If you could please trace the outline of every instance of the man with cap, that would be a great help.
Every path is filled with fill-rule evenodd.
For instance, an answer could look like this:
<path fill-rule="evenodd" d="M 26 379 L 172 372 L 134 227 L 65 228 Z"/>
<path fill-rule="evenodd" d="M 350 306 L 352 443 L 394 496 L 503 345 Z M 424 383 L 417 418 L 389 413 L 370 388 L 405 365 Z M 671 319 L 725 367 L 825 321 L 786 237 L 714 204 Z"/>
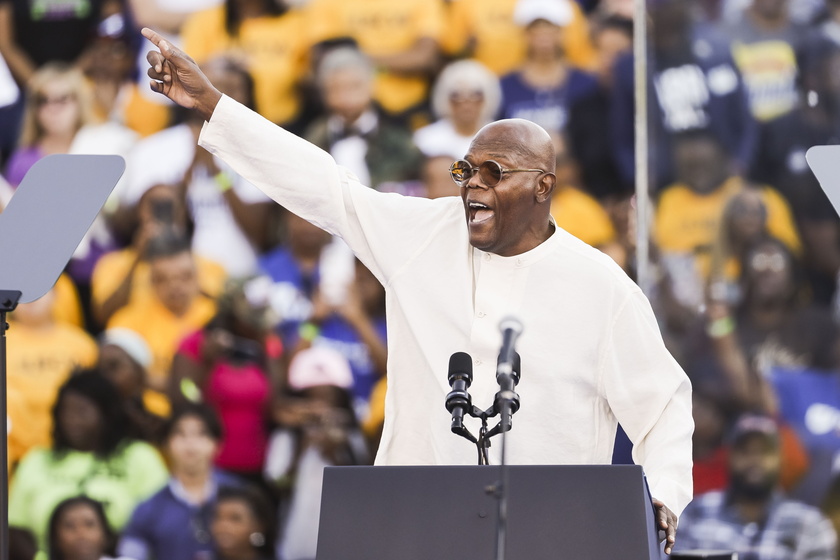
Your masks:
<path fill-rule="evenodd" d="M 778 485 L 781 461 L 779 429 L 774 419 L 766 416 L 747 414 L 738 420 L 732 431 L 729 459 L 729 484 L 727 490 L 710 492 L 695 499 L 685 510 L 680 519 L 680 533 L 679 550 L 702 549 L 726 549 L 736 551 L 742 560 L 786 560 L 791 559 L 828 560 L 836 558 L 837 537 L 831 523 L 816 508 L 784 498 Z"/>
<path fill-rule="evenodd" d="M 443 403 L 449 390 L 445 368 L 451 354 L 466 350 L 473 358 L 474 380 L 470 389 L 475 403 L 492 403 L 498 387 L 495 377 L 502 317 L 519 316 L 526 327 L 518 345 L 523 381 L 518 387 L 522 404 L 506 446 L 510 464 L 610 464 L 618 421 L 635 444 L 635 460 L 646 469 L 661 529 L 667 531 L 666 553 L 674 546 L 677 516 L 691 498 L 691 387 L 688 378 L 665 348 L 647 298 L 611 259 L 556 226 L 549 211 L 555 176 L 555 153 L 550 136 L 536 124 L 518 118 L 489 124 L 478 133 L 465 157 L 450 167 L 461 196 L 431 200 L 380 193 L 361 184 L 352 173 L 337 166 L 330 156 L 220 94 L 188 56 L 147 28 L 142 31 L 159 49 L 148 54 L 152 89 L 197 112 L 207 120 L 199 142 L 286 208 L 343 239 L 386 289 L 389 342 L 385 425 L 376 461 L 378 465 L 471 464 L 476 450 L 452 434 Z M 499 445 L 490 449 L 492 462 L 500 462 Z"/>

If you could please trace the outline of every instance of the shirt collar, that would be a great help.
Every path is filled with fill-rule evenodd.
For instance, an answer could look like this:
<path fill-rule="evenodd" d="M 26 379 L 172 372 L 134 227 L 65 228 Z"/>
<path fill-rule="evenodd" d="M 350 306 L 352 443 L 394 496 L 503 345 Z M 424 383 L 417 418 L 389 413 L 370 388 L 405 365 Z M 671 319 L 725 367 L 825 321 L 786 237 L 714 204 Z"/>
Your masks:
<path fill-rule="evenodd" d="M 488 263 L 492 263 L 496 266 L 514 268 L 521 268 L 526 267 L 540 260 L 552 252 L 563 234 L 552 216 L 549 216 L 550 222 L 555 228 L 549 238 L 532 249 L 520 254 L 506 257 L 476 249 L 474 248 L 476 255 L 482 260 Z"/>

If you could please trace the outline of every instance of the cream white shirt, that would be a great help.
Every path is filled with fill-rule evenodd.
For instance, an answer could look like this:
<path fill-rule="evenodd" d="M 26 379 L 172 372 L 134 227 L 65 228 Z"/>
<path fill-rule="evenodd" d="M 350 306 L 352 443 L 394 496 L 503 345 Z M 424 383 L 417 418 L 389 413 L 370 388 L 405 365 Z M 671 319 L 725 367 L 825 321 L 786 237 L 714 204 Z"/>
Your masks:
<path fill-rule="evenodd" d="M 389 351 L 385 425 L 376 464 L 476 464 L 475 446 L 450 432 L 450 415 L 444 407 L 449 356 L 463 350 L 474 358 L 473 404 L 488 408 L 496 391 L 495 366 L 501 340 L 498 323 L 507 315 L 519 317 L 525 328 L 516 347 L 522 358 L 522 375 L 517 389 L 522 401 L 507 442 L 507 461 L 512 464 L 609 464 L 618 420 L 634 443 L 634 460 L 645 468 L 652 493 L 679 515 L 692 496 L 691 461 L 691 389 L 689 380 L 665 348 L 649 303 L 639 289 L 611 259 L 558 228 L 546 242 L 519 256 L 503 257 L 470 246 L 462 201 L 454 197 L 432 200 L 380 193 L 361 184 L 326 153 L 278 127 L 224 96 L 198 141 L 284 207 L 345 240 L 386 289 Z M 491 463 L 498 464 L 499 443 L 491 447 Z"/>

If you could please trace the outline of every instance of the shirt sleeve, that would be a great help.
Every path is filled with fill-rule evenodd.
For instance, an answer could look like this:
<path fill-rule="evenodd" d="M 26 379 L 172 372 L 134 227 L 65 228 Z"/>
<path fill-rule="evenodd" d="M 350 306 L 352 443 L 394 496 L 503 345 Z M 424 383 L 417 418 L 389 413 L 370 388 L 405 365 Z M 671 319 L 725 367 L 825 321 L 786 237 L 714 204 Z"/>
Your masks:
<path fill-rule="evenodd" d="M 130 479 L 133 481 L 131 491 L 138 501 L 146 499 L 165 485 L 169 477 L 166 467 L 158 451 L 150 445 L 143 442 L 135 442 L 129 449 L 129 456 L 126 462 L 134 472 Z"/>
<path fill-rule="evenodd" d="M 633 458 L 635 463 L 643 466 L 648 479 L 652 496 L 664 502 L 678 516 L 692 498 L 692 435 L 694 426 L 691 409 L 691 385 L 689 379 L 665 347 L 656 320 L 649 303 L 641 291 L 636 290 L 628 295 L 618 309 L 612 325 L 607 334 L 600 371 L 600 390 L 607 400 L 612 411 L 634 445 Z"/>
<path fill-rule="evenodd" d="M 810 519 L 803 523 L 803 534 L 799 541 L 799 548 L 795 557 L 813 560 L 832 560 L 837 558 L 837 536 L 834 527 L 830 521 L 815 510 L 814 513 L 814 519 Z"/>
<path fill-rule="evenodd" d="M 462 212 L 460 200 L 451 197 L 434 200 L 378 192 L 361 184 L 353 174 L 337 165 L 328 153 L 272 123 L 224 95 L 219 102 L 209 122 L 205 124 L 199 139 L 200 145 L 221 158 L 234 170 L 281 205 L 317 226 L 343 239 L 358 257 L 384 285 L 437 233 L 449 224 L 455 210 Z"/>
<path fill-rule="evenodd" d="M 150 555 L 150 548 L 147 535 L 144 529 L 149 526 L 148 511 L 149 511 L 148 502 L 142 502 L 134 511 L 127 525 L 123 530 L 118 544 L 117 551 L 119 556 L 129 558 L 135 560 L 147 560 Z"/>

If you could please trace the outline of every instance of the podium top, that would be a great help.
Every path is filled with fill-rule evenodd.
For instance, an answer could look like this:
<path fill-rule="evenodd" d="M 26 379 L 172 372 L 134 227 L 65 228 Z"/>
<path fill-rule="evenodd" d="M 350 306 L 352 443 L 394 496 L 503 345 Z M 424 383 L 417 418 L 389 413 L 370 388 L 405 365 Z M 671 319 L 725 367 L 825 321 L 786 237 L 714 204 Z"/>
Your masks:
<path fill-rule="evenodd" d="M 494 489 L 500 480 L 500 466 L 443 466 L 377 467 L 329 467 L 325 469 L 317 554 L 317 560 L 456 560 L 493 558 L 496 541 L 497 501 Z M 652 505 L 641 467 L 633 465 L 557 466 L 516 466 L 508 466 L 507 558 L 556 559 L 557 558 L 644 560 L 661 558 Z"/>

